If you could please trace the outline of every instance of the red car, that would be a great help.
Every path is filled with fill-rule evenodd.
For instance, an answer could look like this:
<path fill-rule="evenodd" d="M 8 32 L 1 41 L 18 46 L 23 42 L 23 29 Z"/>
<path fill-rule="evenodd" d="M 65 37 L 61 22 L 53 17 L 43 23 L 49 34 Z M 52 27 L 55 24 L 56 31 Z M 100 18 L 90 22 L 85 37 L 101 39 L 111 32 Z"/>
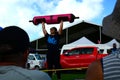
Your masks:
<path fill-rule="evenodd" d="M 75 21 L 73 20 L 78 18 L 80 17 L 76 17 L 72 14 L 60 14 L 56 15 L 52 15 L 40 16 L 35 16 L 32 21 L 31 19 L 29 22 L 33 22 L 34 25 L 37 25 L 43 21 L 48 24 L 56 24 L 60 23 L 61 20 L 65 21 L 69 21 L 71 23 Z"/>
<path fill-rule="evenodd" d="M 69 50 L 68 50 L 60 55 L 60 61 L 62 68 L 77 68 L 84 67 L 88 67 L 89 65 L 90 64 L 94 61 L 98 59 L 104 58 L 102 57 L 109 55 L 107 53 L 103 54 L 103 49 L 100 49 L 98 52 L 98 47 L 92 46 L 85 46 L 83 47 L 79 47 L 73 48 Z"/>

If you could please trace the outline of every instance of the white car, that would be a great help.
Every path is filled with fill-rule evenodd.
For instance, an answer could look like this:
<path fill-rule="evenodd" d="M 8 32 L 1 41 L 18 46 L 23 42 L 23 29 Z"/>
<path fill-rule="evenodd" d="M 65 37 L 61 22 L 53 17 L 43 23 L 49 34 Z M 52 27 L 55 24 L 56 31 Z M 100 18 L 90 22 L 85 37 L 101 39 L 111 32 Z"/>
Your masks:
<path fill-rule="evenodd" d="M 27 64 L 26 65 L 28 69 L 37 69 L 38 70 L 44 68 L 44 63 L 45 61 L 41 58 L 39 54 L 30 53 L 28 56 Z"/>

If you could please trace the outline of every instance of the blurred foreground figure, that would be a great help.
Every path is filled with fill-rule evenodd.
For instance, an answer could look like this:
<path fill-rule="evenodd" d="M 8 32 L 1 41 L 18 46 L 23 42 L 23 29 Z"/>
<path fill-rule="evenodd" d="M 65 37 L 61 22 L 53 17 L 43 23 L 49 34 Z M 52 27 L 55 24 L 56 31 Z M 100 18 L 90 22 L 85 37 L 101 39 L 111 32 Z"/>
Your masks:
<path fill-rule="evenodd" d="M 100 60 L 93 62 L 89 67 L 87 71 L 86 78 L 85 80 L 120 80 L 120 49 L 117 49 L 116 51 Z M 108 36 L 112 37 L 120 41 L 120 0 L 117 0 L 117 2 L 115 6 L 114 10 L 112 14 L 104 18 L 103 23 L 103 33 Z"/>
<path fill-rule="evenodd" d="M 20 28 L 16 26 L 10 26 L 5 28 L 0 31 L 0 38 L 1 36 L 0 41 L 0 80 L 51 80 L 49 76 L 45 73 L 40 71 L 34 70 L 28 70 L 24 68 L 27 60 L 27 57 L 29 53 L 29 44 L 30 46 L 29 38 L 26 32 Z"/>

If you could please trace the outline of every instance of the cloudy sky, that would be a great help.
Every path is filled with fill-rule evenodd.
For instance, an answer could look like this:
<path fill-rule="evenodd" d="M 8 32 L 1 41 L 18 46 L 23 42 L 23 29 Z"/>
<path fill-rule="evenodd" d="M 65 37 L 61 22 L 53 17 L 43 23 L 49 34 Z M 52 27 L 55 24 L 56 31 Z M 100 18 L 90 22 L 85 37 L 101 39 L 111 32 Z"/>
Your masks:
<path fill-rule="evenodd" d="M 41 24 L 37 26 L 36 26 L 31 23 L 29 23 L 29 20 L 32 20 L 34 16 L 48 15 L 59 14 L 72 13 L 76 16 L 78 16 L 81 18 L 76 20 L 72 23 L 66 22 L 64 24 L 64 28 L 69 27 L 71 25 L 73 25 L 79 23 L 83 20 L 87 22 L 89 22 L 95 24 L 102 25 L 102 20 L 104 16 L 111 14 L 112 11 L 115 5 L 116 1 L 117 0 L 109 0 L 109 3 L 108 0 L 0 0 L 0 25 L 1 27 L 5 27 L 11 25 L 15 25 L 20 27 L 24 29 L 29 35 L 31 41 L 32 41 L 36 39 L 40 38 L 44 35 L 43 34 L 41 30 Z M 49 28 L 52 26 L 60 26 L 58 25 L 47 25 L 46 23 L 46 27 L 49 33 Z"/>

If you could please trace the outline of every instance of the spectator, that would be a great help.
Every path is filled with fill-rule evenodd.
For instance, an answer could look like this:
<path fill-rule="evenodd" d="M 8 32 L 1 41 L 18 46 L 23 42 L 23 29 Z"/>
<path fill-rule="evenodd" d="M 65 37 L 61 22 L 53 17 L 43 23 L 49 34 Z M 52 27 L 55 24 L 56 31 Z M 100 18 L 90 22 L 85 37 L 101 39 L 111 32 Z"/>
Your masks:
<path fill-rule="evenodd" d="M 25 66 L 28 54 L 29 54 L 29 47 L 30 45 L 29 38 L 26 32 L 20 28 L 16 26 L 10 26 L 5 28 L 1 31 L 0 32 L 0 38 L 1 36 L 0 41 L 0 80 L 51 80 L 49 76 L 45 73 L 41 71 L 33 70 L 29 70 L 25 69 Z"/>
<path fill-rule="evenodd" d="M 100 60 L 98 60 L 92 63 L 89 67 L 86 74 L 86 79 L 84 80 L 120 80 L 120 48 L 118 49 L 114 52 L 113 53 L 115 54 L 111 54 L 107 56 Z M 120 20 L 119 22 L 120 16 L 120 0 L 117 0 L 117 2 L 114 10 L 112 14 L 104 18 L 103 23 L 103 31 L 102 31 L 105 35 L 110 36 L 120 41 Z"/>
<path fill-rule="evenodd" d="M 49 35 L 45 28 L 45 24 L 46 23 L 42 22 L 42 26 L 43 32 L 46 38 L 47 46 L 48 50 L 47 57 L 47 63 L 48 69 L 53 69 L 53 66 L 57 69 L 61 68 L 60 63 L 60 57 L 59 46 L 59 42 L 60 36 L 62 33 L 63 25 L 63 21 L 61 21 L 59 31 L 56 31 L 58 30 L 54 27 L 53 26 L 50 30 L 50 34 Z M 62 79 L 61 78 L 60 70 L 59 73 L 57 70 L 56 74 L 57 72 L 57 76 L 58 80 Z M 52 78 L 52 72 L 48 72 L 48 73 Z"/>
<path fill-rule="evenodd" d="M 117 50 L 117 46 L 116 43 L 113 43 L 113 48 L 111 50 L 112 54 L 113 53 Z"/>

